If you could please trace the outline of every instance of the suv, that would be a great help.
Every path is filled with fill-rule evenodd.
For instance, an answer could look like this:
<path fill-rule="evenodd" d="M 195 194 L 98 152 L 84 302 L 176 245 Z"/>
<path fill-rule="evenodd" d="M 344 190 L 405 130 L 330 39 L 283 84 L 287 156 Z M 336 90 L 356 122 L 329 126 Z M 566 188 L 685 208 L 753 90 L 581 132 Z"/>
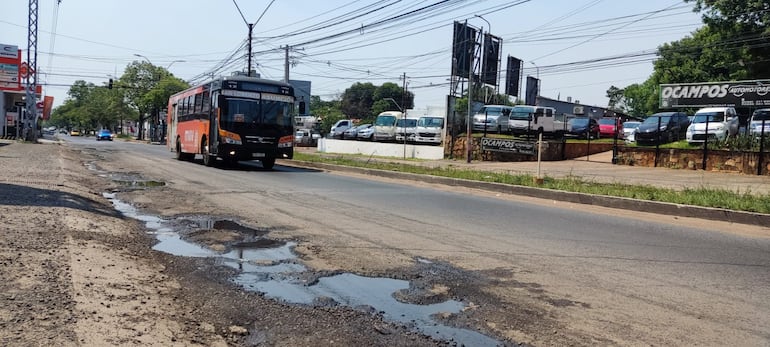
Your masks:
<path fill-rule="evenodd" d="M 509 121 L 509 117 L 514 107 L 502 105 L 486 105 L 473 115 L 473 131 L 490 131 L 499 133 L 508 132 L 510 131 Z"/>
<path fill-rule="evenodd" d="M 642 122 L 636 130 L 634 135 L 636 143 L 641 145 L 650 144 L 663 144 L 681 140 L 686 137 L 686 132 L 690 123 L 688 116 L 682 112 L 664 112 L 651 115 Z"/>
<path fill-rule="evenodd" d="M 349 119 L 343 119 L 336 122 L 331 128 L 329 134 L 329 138 L 342 138 L 345 131 L 353 126 L 353 121 Z"/>
<path fill-rule="evenodd" d="M 758 109 L 754 111 L 750 120 L 749 125 L 749 135 L 759 137 L 763 135 L 766 137 L 770 137 L 770 108 L 763 109 Z"/>
<path fill-rule="evenodd" d="M 701 109 L 696 112 L 690 125 L 687 130 L 687 142 L 691 144 L 701 143 L 707 139 L 714 139 L 723 140 L 731 136 L 737 136 L 739 129 L 739 118 L 734 107 L 711 107 Z"/>

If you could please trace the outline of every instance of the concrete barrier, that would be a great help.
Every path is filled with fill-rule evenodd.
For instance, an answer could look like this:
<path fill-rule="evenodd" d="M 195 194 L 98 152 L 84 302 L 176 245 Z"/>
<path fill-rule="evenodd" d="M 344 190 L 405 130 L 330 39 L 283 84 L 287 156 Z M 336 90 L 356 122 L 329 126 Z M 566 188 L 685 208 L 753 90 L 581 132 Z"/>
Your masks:
<path fill-rule="evenodd" d="M 429 160 L 439 160 L 444 158 L 444 150 L 442 146 L 430 145 L 420 145 L 397 143 L 371 142 L 367 141 L 345 140 L 323 138 L 318 141 L 317 151 L 324 153 L 357 154 L 371 156 L 424 159 Z"/>

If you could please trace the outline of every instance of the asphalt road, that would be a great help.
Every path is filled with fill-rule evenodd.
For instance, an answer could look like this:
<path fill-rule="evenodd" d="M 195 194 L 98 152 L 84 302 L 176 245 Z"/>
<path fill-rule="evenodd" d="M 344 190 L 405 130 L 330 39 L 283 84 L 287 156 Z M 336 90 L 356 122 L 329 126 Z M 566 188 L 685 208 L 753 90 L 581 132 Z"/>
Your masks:
<path fill-rule="evenodd" d="M 315 265 L 346 269 L 399 266 L 409 258 L 416 257 L 446 261 L 459 268 L 486 273 L 506 273 L 500 283 L 485 289 L 504 300 L 522 300 L 522 289 L 529 300 L 543 294 L 551 298 L 554 317 L 569 328 L 610 344 L 715 345 L 766 345 L 770 339 L 770 236 L 768 227 L 758 227 L 589 206 L 467 189 L 302 169 L 277 164 L 275 171 L 262 171 L 257 161 L 234 169 L 205 168 L 199 163 L 177 162 L 164 146 L 121 142 L 97 142 L 92 138 L 67 138 L 70 146 L 93 149 L 107 158 L 121 158 L 115 165 L 168 183 L 176 189 L 211 197 L 218 204 L 229 205 L 228 213 L 251 216 L 273 225 L 292 226 L 285 232 L 322 248 L 333 248 L 336 254 Z"/>

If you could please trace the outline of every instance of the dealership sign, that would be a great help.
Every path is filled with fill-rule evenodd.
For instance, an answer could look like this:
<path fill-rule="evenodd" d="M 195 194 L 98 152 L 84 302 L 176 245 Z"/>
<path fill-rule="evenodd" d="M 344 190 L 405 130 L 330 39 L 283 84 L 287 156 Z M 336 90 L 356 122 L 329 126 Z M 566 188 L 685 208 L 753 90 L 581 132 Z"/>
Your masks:
<path fill-rule="evenodd" d="M 531 155 L 536 154 L 537 147 L 536 149 L 535 143 L 531 142 L 518 141 L 509 139 L 491 138 L 483 137 L 481 140 L 482 150 L 504 152 Z"/>
<path fill-rule="evenodd" d="M 691 107 L 725 106 L 742 107 L 759 107 L 770 106 L 770 80 L 754 80 L 750 81 L 740 81 L 705 83 L 671 84 L 660 84 L 660 108 Z"/>

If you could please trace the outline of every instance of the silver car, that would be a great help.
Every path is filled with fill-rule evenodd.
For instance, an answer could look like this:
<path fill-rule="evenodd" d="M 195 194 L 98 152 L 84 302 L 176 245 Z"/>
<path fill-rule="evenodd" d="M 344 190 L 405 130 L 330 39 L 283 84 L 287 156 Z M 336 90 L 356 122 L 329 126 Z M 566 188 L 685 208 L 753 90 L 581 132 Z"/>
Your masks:
<path fill-rule="evenodd" d="M 766 137 L 770 137 L 770 108 L 766 108 L 764 109 L 758 109 L 754 111 L 750 120 L 749 127 L 749 135 L 758 137 L 763 135 Z"/>

